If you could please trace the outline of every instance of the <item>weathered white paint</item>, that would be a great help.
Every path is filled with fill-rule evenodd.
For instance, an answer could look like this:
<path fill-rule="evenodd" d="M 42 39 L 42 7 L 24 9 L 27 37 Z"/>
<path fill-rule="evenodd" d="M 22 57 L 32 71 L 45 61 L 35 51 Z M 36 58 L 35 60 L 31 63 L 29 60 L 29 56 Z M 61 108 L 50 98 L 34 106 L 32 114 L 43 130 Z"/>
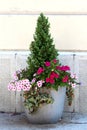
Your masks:
<path fill-rule="evenodd" d="M 87 40 L 86 36 L 87 32 L 87 16 L 85 15 L 51 15 L 47 15 L 45 16 L 49 17 L 49 21 L 51 25 L 50 31 L 52 38 L 53 36 L 55 47 L 59 50 L 72 50 L 76 51 L 77 50 L 82 51 L 82 50 L 86 51 L 87 49 Z M 12 50 L 28 50 L 30 44 L 33 39 L 33 35 L 35 31 L 36 23 L 38 16 L 39 15 L 0 15 L 0 49 Z"/>
<path fill-rule="evenodd" d="M 66 0 L 48 0 L 44 1 L 38 0 L 36 1 L 32 0 L 2 0 L 4 1 L 0 1 L 0 50 L 4 50 L 2 49 L 9 50 L 28 50 L 29 46 L 29 45 L 33 39 L 33 35 L 35 31 L 36 23 L 38 17 L 41 12 L 43 12 L 48 18 L 49 16 L 49 21 L 51 25 L 51 27 L 50 31 L 54 40 L 54 45 L 55 43 L 57 49 L 62 50 L 72 50 L 77 51 L 75 50 L 84 51 L 82 50 L 87 51 L 87 40 L 86 36 L 87 32 L 87 1 L 85 0 L 70 0 L 64 1 Z"/>
<path fill-rule="evenodd" d="M 75 13 L 77 12 L 81 12 L 79 13 L 84 12 L 82 13 L 87 12 L 87 1 L 85 0 L 61 0 L 62 1 L 58 0 L 50 0 L 52 1 L 48 0 L 44 1 L 38 0 L 37 1 L 33 0 L 25 0 L 27 1 L 23 0 L 2 0 L 4 1 L 0 1 L 0 12 L 13 12 L 11 11 L 16 12 L 20 11 L 19 12 L 23 11 L 28 12 L 28 11 L 33 12 L 41 11 L 52 12 L 64 12 L 62 13 L 66 12 L 64 13 L 69 12 L 69 13 L 72 12 L 70 13 L 75 12 Z"/>

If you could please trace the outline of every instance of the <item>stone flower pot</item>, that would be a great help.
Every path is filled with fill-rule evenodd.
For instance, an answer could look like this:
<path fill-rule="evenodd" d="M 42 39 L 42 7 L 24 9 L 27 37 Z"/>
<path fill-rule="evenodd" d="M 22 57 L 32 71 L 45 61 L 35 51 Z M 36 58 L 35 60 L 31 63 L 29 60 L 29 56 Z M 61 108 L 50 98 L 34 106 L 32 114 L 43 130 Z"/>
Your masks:
<path fill-rule="evenodd" d="M 24 107 L 26 115 L 30 123 L 35 124 L 46 124 L 57 123 L 59 119 L 60 120 L 61 118 L 63 113 L 64 107 L 65 95 L 66 91 L 66 87 L 60 87 L 58 91 L 52 90 L 51 91 L 51 95 L 54 99 L 54 103 L 52 104 L 46 104 L 42 106 L 42 107 L 38 109 L 38 111 L 32 114 L 29 114 L 29 110 Z"/>

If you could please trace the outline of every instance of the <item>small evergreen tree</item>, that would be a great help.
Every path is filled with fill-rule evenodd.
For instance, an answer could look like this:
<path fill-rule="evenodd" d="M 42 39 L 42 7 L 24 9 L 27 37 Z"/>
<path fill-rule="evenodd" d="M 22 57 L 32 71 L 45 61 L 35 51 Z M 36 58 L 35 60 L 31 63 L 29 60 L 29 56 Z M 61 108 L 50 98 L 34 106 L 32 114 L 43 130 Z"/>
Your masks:
<path fill-rule="evenodd" d="M 49 31 L 51 30 L 49 30 L 50 28 L 50 23 L 48 22 L 48 18 L 45 17 L 43 13 L 41 13 L 37 21 L 37 25 L 36 30 L 34 36 L 34 40 L 31 42 L 30 49 L 31 54 L 29 55 L 27 60 L 28 66 L 26 73 L 27 71 L 27 76 L 30 80 L 32 77 L 32 76 L 36 71 L 39 67 L 43 66 L 43 63 L 46 61 L 50 61 L 57 58 L 58 54 L 58 52 L 55 48 L 55 45 L 53 43 L 53 38 L 51 38 L 51 35 Z"/>

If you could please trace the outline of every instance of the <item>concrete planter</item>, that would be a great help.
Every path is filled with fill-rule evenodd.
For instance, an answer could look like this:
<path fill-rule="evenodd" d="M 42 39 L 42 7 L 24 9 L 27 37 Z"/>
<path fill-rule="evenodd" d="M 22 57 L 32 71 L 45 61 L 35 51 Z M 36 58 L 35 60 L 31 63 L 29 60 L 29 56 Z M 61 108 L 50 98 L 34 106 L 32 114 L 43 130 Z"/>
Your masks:
<path fill-rule="evenodd" d="M 30 123 L 35 124 L 46 124 L 53 123 L 57 123 L 58 120 L 60 120 L 63 112 L 64 106 L 65 97 L 66 89 L 65 87 L 60 87 L 58 91 L 52 90 L 51 89 L 51 94 L 54 99 L 54 103 L 52 104 L 44 105 L 40 108 L 39 109 L 36 113 L 32 114 L 29 114 L 29 110 L 25 108 L 25 112 L 28 119 Z"/>

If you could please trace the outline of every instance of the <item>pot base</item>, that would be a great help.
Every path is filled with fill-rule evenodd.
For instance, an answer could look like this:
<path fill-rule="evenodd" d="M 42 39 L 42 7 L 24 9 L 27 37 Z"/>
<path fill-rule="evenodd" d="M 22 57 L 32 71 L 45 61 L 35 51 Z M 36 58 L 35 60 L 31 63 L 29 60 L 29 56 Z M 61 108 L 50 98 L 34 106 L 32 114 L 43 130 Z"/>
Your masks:
<path fill-rule="evenodd" d="M 25 112 L 28 119 L 30 123 L 35 124 L 49 124 L 56 123 L 60 120 L 61 120 L 62 115 L 63 113 L 64 105 L 65 97 L 66 87 L 62 87 L 57 90 L 59 91 L 51 90 L 51 95 L 54 99 L 54 103 L 52 104 L 48 104 L 42 105 L 42 107 L 38 109 L 38 111 L 32 114 L 29 114 L 29 110 L 25 108 Z"/>

